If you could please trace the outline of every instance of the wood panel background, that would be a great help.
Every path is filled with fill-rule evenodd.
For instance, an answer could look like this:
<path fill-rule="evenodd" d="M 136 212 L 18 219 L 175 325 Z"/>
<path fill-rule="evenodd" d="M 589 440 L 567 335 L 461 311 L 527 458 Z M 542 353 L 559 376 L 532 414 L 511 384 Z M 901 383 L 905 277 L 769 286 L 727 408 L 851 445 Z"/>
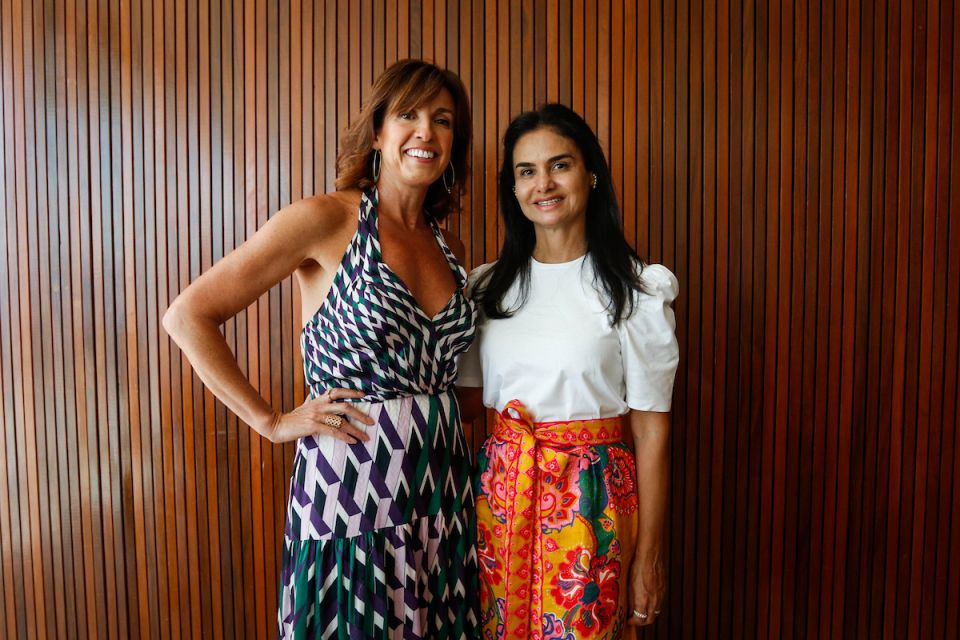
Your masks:
<path fill-rule="evenodd" d="M 571 104 L 595 127 L 608 152 L 625 213 L 625 232 L 643 255 L 676 271 L 683 290 L 676 305 L 683 358 L 675 394 L 668 600 L 652 635 L 661 638 L 943 638 L 960 629 L 960 414 L 957 406 L 960 282 L 960 2 L 952 0 L 797 2 L 612 0 L 3 0 L 0 6 L 3 156 L 0 297 L 0 583 L 0 636 L 34 638 L 234 638 L 273 637 L 282 516 L 292 449 L 264 442 L 212 400 L 159 326 L 158 318 L 179 290 L 291 200 L 332 188 L 338 135 L 361 105 L 373 79 L 390 61 L 406 56 L 430 58 L 459 72 L 473 96 L 475 140 L 471 189 L 462 214 L 451 221 L 475 265 L 495 258 L 498 241 L 495 189 L 499 136 L 511 116 L 549 99 Z M 288 280 L 223 329 L 246 372 L 275 406 L 291 408 L 304 392 L 297 348 L 297 290 Z"/>

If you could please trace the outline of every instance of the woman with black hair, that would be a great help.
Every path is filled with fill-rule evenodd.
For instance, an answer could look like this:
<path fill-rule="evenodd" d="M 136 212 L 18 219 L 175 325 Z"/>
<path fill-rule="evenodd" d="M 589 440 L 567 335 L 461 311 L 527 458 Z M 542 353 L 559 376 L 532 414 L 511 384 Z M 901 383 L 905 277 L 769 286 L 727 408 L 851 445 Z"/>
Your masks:
<path fill-rule="evenodd" d="M 476 480 L 479 556 L 481 575 L 481 621 L 484 638 L 621 638 L 627 625 L 650 625 L 659 614 L 665 588 L 661 543 L 667 502 L 669 415 L 674 378 L 679 356 L 671 303 L 679 290 L 675 276 L 662 265 L 645 265 L 624 239 L 609 169 L 595 135 L 581 117 L 563 105 L 551 104 L 513 119 L 505 135 L 498 193 L 506 236 L 499 261 L 473 270 L 469 289 L 480 310 L 476 342 L 459 361 L 458 393 L 464 417 L 479 414 L 485 405 L 497 411 L 494 427 L 479 454 Z"/>

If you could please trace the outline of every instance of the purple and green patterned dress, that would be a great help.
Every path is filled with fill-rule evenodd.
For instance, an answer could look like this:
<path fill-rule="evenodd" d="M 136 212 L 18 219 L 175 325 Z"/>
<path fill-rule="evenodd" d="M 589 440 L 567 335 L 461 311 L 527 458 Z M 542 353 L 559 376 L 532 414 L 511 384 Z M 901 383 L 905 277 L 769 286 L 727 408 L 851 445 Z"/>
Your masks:
<path fill-rule="evenodd" d="M 456 356 L 468 347 L 475 333 L 475 306 L 461 292 L 467 277 L 432 221 L 435 235 L 459 286 L 438 315 L 429 318 L 399 277 L 382 262 L 377 223 L 377 192 L 371 189 L 360 200 L 358 229 L 347 250 L 325 301 L 303 330 L 301 342 L 306 380 L 313 398 L 336 386 L 364 391 L 366 395 L 356 406 L 377 421 L 366 429 L 371 441 L 349 445 L 328 436 L 307 436 L 298 441 L 287 511 L 278 618 L 280 638 L 394 639 L 467 638 L 475 632 L 478 589 L 470 454 L 463 433 L 452 386 L 456 376 Z"/>

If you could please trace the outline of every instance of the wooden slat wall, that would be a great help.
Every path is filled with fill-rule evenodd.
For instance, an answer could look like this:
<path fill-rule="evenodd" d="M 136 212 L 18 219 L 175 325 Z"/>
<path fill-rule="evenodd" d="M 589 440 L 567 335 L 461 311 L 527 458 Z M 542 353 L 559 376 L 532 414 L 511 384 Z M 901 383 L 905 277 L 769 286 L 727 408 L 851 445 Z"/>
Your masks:
<path fill-rule="evenodd" d="M 159 326 L 160 315 L 178 291 L 292 200 L 332 188 L 337 139 L 381 70 L 399 57 L 428 57 L 459 72 L 473 96 L 475 141 L 470 195 L 451 227 L 464 239 L 473 266 L 496 257 L 498 138 L 512 115 L 547 100 L 563 100 L 584 114 L 605 143 L 622 200 L 626 233 L 644 256 L 674 269 L 683 289 L 676 305 L 683 356 L 675 398 L 668 600 L 653 637 L 941 638 L 960 629 L 960 413 L 957 406 L 960 276 L 960 5 L 956 0 L 797 2 L 610 0 L 199 0 L 5 0 L 0 5 L 2 268 L 0 275 L 0 583 L 0 634 L 6 637 L 225 638 L 273 636 L 284 495 L 293 449 L 263 442 L 213 400 Z M 225 334 L 250 378 L 275 405 L 290 408 L 304 396 L 298 351 L 298 291 L 288 280 L 226 325 Z"/>

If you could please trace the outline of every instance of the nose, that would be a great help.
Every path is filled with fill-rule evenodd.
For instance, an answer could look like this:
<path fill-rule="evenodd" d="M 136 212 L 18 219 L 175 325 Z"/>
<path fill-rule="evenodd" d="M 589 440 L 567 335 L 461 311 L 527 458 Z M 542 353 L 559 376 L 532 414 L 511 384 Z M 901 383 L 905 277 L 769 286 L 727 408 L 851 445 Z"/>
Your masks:
<path fill-rule="evenodd" d="M 536 189 L 541 192 L 549 191 L 554 185 L 551 173 L 548 171 L 538 172 L 536 179 Z"/>
<path fill-rule="evenodd" d="M 416 132 L 417 137 L 425 141 L 428 141 L 432 139 L 433 129 L 433 124 L 430 118 L 422 117 L 418 120 Z"/>

